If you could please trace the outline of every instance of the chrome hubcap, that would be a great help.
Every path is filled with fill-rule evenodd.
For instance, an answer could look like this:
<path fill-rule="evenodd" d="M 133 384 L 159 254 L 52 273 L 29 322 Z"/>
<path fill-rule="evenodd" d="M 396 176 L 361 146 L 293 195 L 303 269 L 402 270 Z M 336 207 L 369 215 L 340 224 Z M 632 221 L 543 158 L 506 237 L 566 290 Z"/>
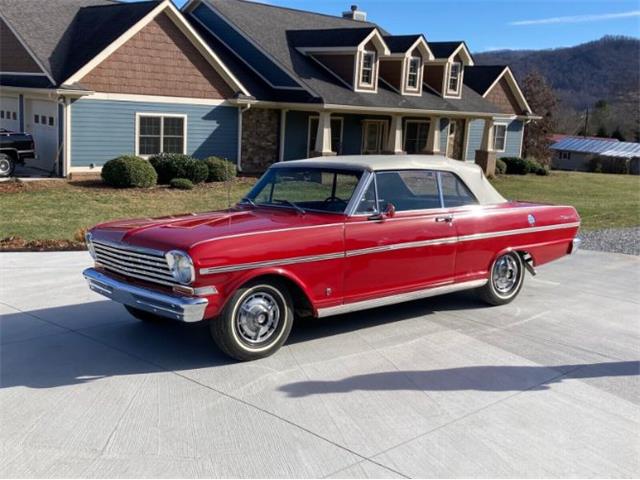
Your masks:
<path fill-rule="evenodd" d="M 4 174 L 8 172 L 10 168 L 10 163 L 8 160 L 4 159 L 0 159 L 0 173 Z"/>
<path fill-rule="evenodd" d="M 236 324 L 238 332 L 245 341 L 252 344 L 260 343 L 269 339 L 275 332 L 278 326 L 280 319 L 280 309 L 277 302 L 273 296 L 268 293 L 262 292 L 258 292 L 250 295 L 244 300 L 240 306 L 236 315 Z"/>
<path fill-rule="evenodd" d="M 509 293 L 517 286 L 519 277 L 519 266 L 515 259 L 510 255 L 505 255 L 497 260 L 493 268 L 492 282 L 494 287 L 497 292 L 504 295 Z"/>

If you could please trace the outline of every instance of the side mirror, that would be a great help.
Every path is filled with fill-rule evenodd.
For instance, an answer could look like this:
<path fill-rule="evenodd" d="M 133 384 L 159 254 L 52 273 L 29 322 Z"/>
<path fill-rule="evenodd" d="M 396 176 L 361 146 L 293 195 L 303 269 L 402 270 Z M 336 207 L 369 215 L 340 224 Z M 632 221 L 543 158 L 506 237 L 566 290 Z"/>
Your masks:
<path fill-rule="evenodd" d="M 385 209 L 382 213 L 378 212 L 368 217 L 368 220 L 373 221 L 382 221 L 388 218 L 394 218 L 396 211 L 395 206 L 391 203 L 387 203 Z"/>

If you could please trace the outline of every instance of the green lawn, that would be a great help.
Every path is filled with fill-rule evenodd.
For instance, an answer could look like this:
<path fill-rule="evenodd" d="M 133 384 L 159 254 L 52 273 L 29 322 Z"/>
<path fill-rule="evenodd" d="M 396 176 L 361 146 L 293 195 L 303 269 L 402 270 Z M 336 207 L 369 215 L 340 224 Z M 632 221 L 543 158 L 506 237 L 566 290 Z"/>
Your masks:
<path fill-rule="evenodd" d="M 0 204 L 2 208 L 0 219 L 0 240 L 9 237 L 21 237 L 27 240 L 73 240 L 77 231 L 109 219 L 155 216 L 220 209 L 228 206 L 227 187 L 223 184 L 214 184 L 198 187 L 191 191 L 182 191 L 160 188 L 149 190 L 118 190 L 103 187 L 96 183 L 59 181 L 42 184 L 33 183 L 10 186 L 0 183 Z M 613 227 L 640 226 L 640 176 L 554 172 L 549 176 L 504 176 L 492 181 L 497 188 L 506 198 L 551 203 L 575 205 L 581 216 L 585 230 Z M 247 192 L 255 180 L 243 179 L 231 184 L 229 197 L 232 204 Z"/>
<path fill-rule="evenodd" d="M 508 199 L 535 201 L 545 203 L 574 205 L 582 218 L 582 230 L 590 230 L 606 228 L 640 226 L 640 176 L 553 171 L 549 176 L 538 176 L 534 175 L 520 176 L 516 175 L 502 176 L 492 181 L 495 187 Z"/>

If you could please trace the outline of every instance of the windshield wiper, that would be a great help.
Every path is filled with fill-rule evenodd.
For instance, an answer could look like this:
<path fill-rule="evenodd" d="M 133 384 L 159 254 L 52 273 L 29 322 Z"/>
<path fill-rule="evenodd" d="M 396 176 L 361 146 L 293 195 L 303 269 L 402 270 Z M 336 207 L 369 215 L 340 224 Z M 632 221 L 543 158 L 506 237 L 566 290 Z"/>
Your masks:
<path fill-rule="evenodd" d="M 275 199 L 271 201 L 274 203 L 284 204 L 290 206 L 295 209 L 300 213 L 304 215 L 305 213 L 306 215 L 306 210 L 301 207 L 293 202 L 292 202 L 288 200 L 277 200 Z"/>

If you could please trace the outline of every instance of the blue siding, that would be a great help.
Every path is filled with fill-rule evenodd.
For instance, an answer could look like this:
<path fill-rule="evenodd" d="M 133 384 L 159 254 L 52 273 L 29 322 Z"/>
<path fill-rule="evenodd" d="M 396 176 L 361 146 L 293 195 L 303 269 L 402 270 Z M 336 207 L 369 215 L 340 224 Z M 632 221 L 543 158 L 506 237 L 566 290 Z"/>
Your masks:
<path fill-rule="evenodd" d="M 299 85 L 287 74 L 267 56 L 263 53 L 244 37 L 240 34 L 221 17 L 208 6 L 201 4 L 190 14 L 206 26 L 209 30 L 231 47 L 234 51 L 248 62 L 267 79 L 274 85 L 288 87 L 298 87 Z"/>
<path fill-rule="evenodd" d="M 520 155 L 522 136 L 523 122 L 519 120 L 514 120 L 508 123 L 507 128 L 505 152 L 496 152 L 496 158 L 509 157 L 516 157 Z M 471 161 L 475 161 L 475 154 L 476 150 L 480 149 L 484 127 L 484 120 L 473 120 L 470 124 L 468 132 L 468 138 L 466 156 L 466 160 Z"/>
<path fill-rule="evenodd" d="M 480 149 L 484 127 L 484 120 L 479 120 L 471 120 L 469 126 L 467 133 L 468 137 L 467 142 L 467 149 L 466 153 L 465 160 L 470 161 L 475 161 L 476 150 Z"/>
<path fill-rule="evenodd" d="M 238 135 L 238 111 L 236 107 L 180 104 L 81 99 L 73 103 L 71 119 L 72 129 L 71 154 L 72 166 L 87 166 L 93 163 L 100 166 L 110 159 L 122 154 L 131 154 L 135 152 L 135 132 L 136 112 L 179 114 L 187 115 L 187 153 L 198 158 L 216 155 L 236 162 Z"/>
<path fill-rule="evenodd" d="M 314 114 L 309 112 L 293 111 L 288 111 L 286 115 L 286 130 L 285 139 L 284 160 L 305 159 L 307 155 L 308 129 L 308 117 Z"/>

